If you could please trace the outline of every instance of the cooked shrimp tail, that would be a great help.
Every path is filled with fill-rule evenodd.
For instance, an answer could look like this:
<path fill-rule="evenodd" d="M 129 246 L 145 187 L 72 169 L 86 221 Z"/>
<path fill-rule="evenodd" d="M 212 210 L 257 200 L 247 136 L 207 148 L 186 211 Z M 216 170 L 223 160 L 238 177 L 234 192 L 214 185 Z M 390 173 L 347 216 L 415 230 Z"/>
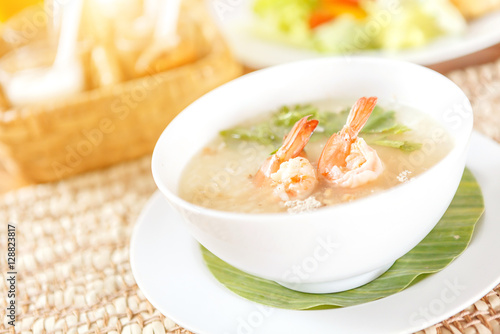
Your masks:
<path fill-rule="evenodd" d="M 344 128 L 351 138 L 356 138 L 359 133 L 366 123 L 377 103 L 377 97 L 363 97 L 358 99 L 351 109 L 349 114 L 347 120 L 346 124 Z"/>
<path fill-rule="evenodd" d="M 310 195 L 314 189 L 317 183 L 317 175 L 315 170 L 309 161 L 304 157 L 303 150 L 318 124 L 318 120 L 307 120 L 311 116 L 306 116 L 299 120 L 293 127 L 290 132 L 284 139 L 283 145 L 270 157 L 264 162 L 254 178 L 255 184 L 259 186 L 266 184 L 273 186 L 276 196 L 285 201 L 291 199 L 304 198 Z"/>
<path fill-rule="evenodd" d="M 276 156 L 282 161 L 286 161 L 290 159 L 294 158 L 300 155 L 307 144 L 311 136 L 319 123 L 318 120 L 308 120 L 310 115 L 299 120 L 292 128 L 289 134 L 285 138 L 283 144 L 276 153 Z"/>
<path fill-rule="evenodd" d="M 276 172 L 281 164 L 282 163 L 296 157 L 302 154 L 304 148 L 307 144 L 318 124 L 318 120 L 308 120 L 309 116 L 304 117 L 295 123 L 287 136 L 285 136 L 282 146 L 277 151 L 277 152 L 267 159 L 256 174 L 255 179 L 256 183 L 259 184 L 263 182 L 265 178 L 269 178 L 271 174 Z"/>
<path fill-rule="evenodd" d="M 362 97 L 355 103 L 351 109 L 346 123 L 342 130 L 332 135 L 327 142 L 320 156 L 318 163 L 318 172 L 327 180 L 331 183 L 344 187 L 355 187 L 376 179 L 383 172 L 383 165 L 375 150 L 367 145 L 363 139 L 358 137 L 359 133 L 365 125 L 377 102 L 377 97 Z"/>
<path fill-rule="evenodd" d="M 332 166 L 345 167 L 346 163 L 346 159 L 351 152 L 351 145 L 357 138 L 358 134 L 366 123 L 377 102 L 377 97 L 362 97 L 354 104 L 350 111 L 345 125 L 340 132 L 334 134 L 330 137 L 321 154 L 318 164 L 318 172 L 324 176 L 328 174 Z"/>

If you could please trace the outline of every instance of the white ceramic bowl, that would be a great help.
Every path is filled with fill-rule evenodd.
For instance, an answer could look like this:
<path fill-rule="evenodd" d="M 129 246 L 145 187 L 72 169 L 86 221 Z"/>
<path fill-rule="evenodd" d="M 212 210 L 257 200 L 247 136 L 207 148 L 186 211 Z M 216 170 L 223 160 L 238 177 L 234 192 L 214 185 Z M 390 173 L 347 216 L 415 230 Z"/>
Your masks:
<path fill-rule="evenodd" d="M 193 237 L 218 257 L 243 271 L 278 282 L 293 289 L 308 292 L 320 293 L 346 290 L 369 282 L 389 268 L 393 262 L 417 245 L 432 229 L 446 210 L 456 191 L 464 169 L 466 153 L 472 128 L 472 109 L 464 93 L 446 77 L 420 66 L 403 62 L 371 58 L 323 58 L 282 65 L 252 73 L 221 86 L 202 97 L 189 106 L 171 122 L 160 137 L 154 151 L 152 165 L 154 179 L 160 190 L 171 204 L 182 216 Z M 362 96 L 378 96 L 380 105 L 394 100 L 428 114 L 448 130 L 454 141 L 454 147 L 438 164 L 409 182 L 380 193 L 348 203 L 301 214 L 244 214 L 223 212 L 204 208 L 188 203 L 177 196 L 180 176 L 189 160 L 222 130 L 286 104 L 306 103 L 327 98 L 349 99 L 353 101 Z"/>

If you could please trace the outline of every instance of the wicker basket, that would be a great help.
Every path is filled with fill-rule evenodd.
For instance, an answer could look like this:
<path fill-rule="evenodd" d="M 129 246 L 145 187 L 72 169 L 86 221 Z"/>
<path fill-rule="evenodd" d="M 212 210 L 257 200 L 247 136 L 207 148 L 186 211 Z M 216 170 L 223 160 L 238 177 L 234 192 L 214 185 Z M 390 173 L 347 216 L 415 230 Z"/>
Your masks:
<path fill-rule="evenodd" d="M 207 52 L 196 61 L 156 74 L 124 82 L 114 86 L 86 91 L 68 100 L 8 110 L 0 112 L 0 159 L 9 173 L 19 175 L 30 181 L 39 182 L 54 181 L 68 176 L 135 158 L 151 152 L 159 136 L 167 124 L 184 108 L 198 97 L 219 85 L 242 74 L 242 68 L 233 58 L 227 46 L 212 24 L 205 21 L 200 27 Z"/>

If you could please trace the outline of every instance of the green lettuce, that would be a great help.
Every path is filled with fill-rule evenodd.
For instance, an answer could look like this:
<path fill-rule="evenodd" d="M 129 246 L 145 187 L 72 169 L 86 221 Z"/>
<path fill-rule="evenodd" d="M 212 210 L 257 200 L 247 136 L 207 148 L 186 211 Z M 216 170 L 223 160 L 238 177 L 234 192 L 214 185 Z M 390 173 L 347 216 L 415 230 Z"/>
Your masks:
<path fill-rule="evenodd" d="M 272 145 L 275 149 L 281 145 L 283 138 L 297 121 L 306 116 L 319 121 L 318 127 L 312 136 L 311 141 L 327 138 L 336 132 L 340 131 L 346 122 L 349 111 L 349 109 L 345 109 L 337 113 L 325 111 L 320 111 L 317 107 L 310 105 L 297 105 L 293 106 L 284 106 L 272 114 L 271 118 L 265 121 L 259 122 L 249 126 L 241 126 L 221 131 L 220 134 L 226 141 L 237 140 L 251 141 L 266 145 Z M 395 111 L 390 110 L 386 110 L 376 105 L 367 122 L 361 132 L 367 135 L 369 144 L 396 148 L 408 152 L 416 150 L 420 148 L 421 144 L 403 140 L 395 137 L 411 129 L 404 125 L 397 122 Z"/>
<path fill-rule="evenodd" d="M 373 49 L 397 50 L 420 47 L 441 36 L 462 34 L 466 28 L 466 21 L 457 9 L 447 0 L 395 0 L 360 1 L 360 6 L 366 13 L 366 17 L 362 19 L 357 19 L 348 14 L 343 14 L 330 21 L 311 29 L 308 22 L 311 15 L 321 4 L 321 0 L 255 0 L 253 8 L 256 19 L 252 27 L 253 33 L 261 38 L 288 44 L 298 47 L 312 49 L 323 53 L 346 54 Z"/>
<path fill-rule="evenodd" d="M 312 48 L 313 44 L 312 33 L 309 28 L 308 23 L 308 18 L 312 10 L 317 6 L 318 0 L 257 0 L 254 4 L 253 9 L 259 22 L 253 28 L 254 33 L 264 39 L 272 39 L 280 42 L 294 45 L 300 47 Z"/>
<path fill-rule="evenodd" d="M 400 149 L 404 151 L 409 152 L 417 150 L 421 148 L 422 144 L 409 141 L 405 141 L 393 140 L 382 138 L 384 139 L 372 140 L 368 140 L 369 144 L 374 144 L 374 145 L 391 147 Z"/>

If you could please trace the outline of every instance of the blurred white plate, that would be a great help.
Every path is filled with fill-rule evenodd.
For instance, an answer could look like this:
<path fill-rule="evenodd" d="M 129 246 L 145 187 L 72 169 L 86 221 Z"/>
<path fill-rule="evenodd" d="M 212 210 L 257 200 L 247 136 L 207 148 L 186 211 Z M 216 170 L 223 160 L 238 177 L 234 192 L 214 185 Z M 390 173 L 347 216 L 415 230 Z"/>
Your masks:
<path fill-rule="evenodd" d="M 500 180 L 497 175 L 500 168 L 500 145 L 474 131 L 472 138 L 467 163 L 468 168 L 472 171 L 482 189 L 485 203 L 485 213 L 477 225 L 471 243 L 464 253 L 443 270 L 424 279 L 401 292 L 376 301 L 351 307 L 324 310 L 300 311 L 272 308 L 249 301 L 233 293 L 217 281 L 211 274 L 203 261 L 199 245 L 190 235 L 180 216 L 167 202 L 159 192 L 154 195 L 143 210 L 134 230 L 131 242 L 130 257 L 132 271 L 138 285 L 146 297 L 157 309 L 180 325 L 198 334 L 268 334 L 283 333 L 292 334 L 369 333 L 374 334 L 407 333 L 416 331 L 441 321 L 459 312 L 481 298 L 500 282 L 500 267 L 484 260 L 495 254 L 500 254 L 500 244 L 497 239 L 500 232 L 499 216 Z"/>
<path fill-rule="evenodd" d="M 250 5 L 254 1 L 240 0 L 209 0 L 208 5 L 222 31 L 229 42 L 235 55 L 243 64 L 256 69 L 298 60 L 329 56 L 333 54 L 324 54 L 309 50 L 297 48 L 284 44 L 259 38 L 251 33 L 248 28 L 252 26 L 253 17 Z M 446 61 L 470 54 L 500 43 L 500 11 L 497 11 L 469 22 L 465 35 L 458 37 L 445 37 L 439 38 L 423 47 L 402 51 L 393 52 L 375 51 L 360 51 L 359 55 L 388 57 L 396 59 L 409 61 L 423 65 L 430 65 Z"/>

